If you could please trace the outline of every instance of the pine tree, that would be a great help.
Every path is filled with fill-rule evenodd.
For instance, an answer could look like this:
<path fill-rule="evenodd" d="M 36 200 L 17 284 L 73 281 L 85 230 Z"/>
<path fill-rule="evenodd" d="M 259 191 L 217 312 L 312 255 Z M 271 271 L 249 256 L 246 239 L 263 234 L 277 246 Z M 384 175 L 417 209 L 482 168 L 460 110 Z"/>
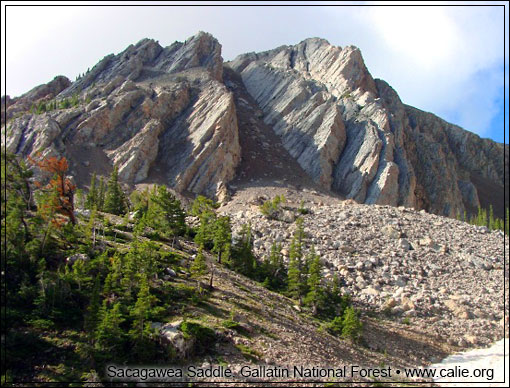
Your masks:
<path fill-rule="evenodd" d="M 213 240 L 214 224 L 216 219 L 216 215 L 213 211 L 206 210 L 201 213 L 199 217 L 200 223 L 198 230 L 195 236 L 194 240 L 196 244 L 203 247 L 210 250 L 213 246 Z"/>
<path fill-rule="evenodd" d="M 95 206 L 97 209 L 98 201 L 98 193 L 96 187 L 96 173 L 94 172 L 92 176 L 90 184 L 89 191 L 86 198 L 85 206 L 86 208 L 92 210 Z"/>
<path fill-rule="evenodd" d="M 222 259 L 222 256 L 226 256 L 228 258 L 230 255 L 230 247 L 232 238 L 231 233 L 230 219 L 227 215 L 216 219 L 214 226 L 213 243 L 213 247 L 212 251 L 218 254 L 218 263 L 221 263 Z"/>
<path fill-rule="evenodd" d="M 259 279 L 264 281 L 264 286 L 271 289 L 276 290 L 282 289 L 285 284 L 286 278 L 285 265 L 284 267 L 283 257 L 281 253 L 281 244 L 277 244 L 276 242 L 273 242 L 270 253 L 259 268 Z"/>
<path fill-rule="evenodd" d="M 351 306 L 346 308 L 344 312 L 343 319 L 342 337 L 347 338 L 354 342 L 358 342 L 361 336 L 362 324 L 358 317 L 358 315 L 354 308 Z"/>
<path fill-rule="evenodd" d="M 257 263 L 252 251 L 253 246 L 251 224 L 243 224 L 240 233 L 240 237 L 236 244 L 231 260 L 233 269 L 248 277 L 254 278 L 257 273 Z"/>
<path fill-rule="evenodd" d="M 202 247 L 200 247 L 198 253 L 193 262 L 190 268 L 190 271 L 194 277 L 199 277 L 205 275 L 207 272 L 207 267 L 205 257 L 203 253 Z"/>
<path fill-rule="evenodd" d="M 87 311 L 84 322 L 84 328 L 86 332 L 90 335 L 92 335 L 96 329 L 98 322 L 101 304 L 100 303 L 100 292 L 101 286 L 99 277 L 96 277 L 96 279 Z"/>
<path fill-rule="evenodd" d="M 104 211 L 113 214 L 118 215 L 122 215 L 126 213 L 126 202 L 124 193 L 118 181 L 118 170 L 117 166 L 115 166 L 109 179 L 105 196 Z"/>
<path fill-rule="evenodd" d="M 293 258 L 290 258 L 288 266 L 287 292 L 290 297 L 294 299 L 299 299 L 301 295 L 301 272 L 299 262 L 294 256 Z"/>
<path fill-rule="evenodd" d="M 155 343 L 152 339 L 154 332 L 151 328 L 149 320 L 152 307 L 158 299 L 155 296 L 151 295 L 147 277 L 142 277 L 140 288 L 137 296 L 137 300 L 130 314 L 133 319 L 132 326 L 129 335 L 133 343 L 134 343 L 133 350 L 137 354 L 137 358 L 141 360 L 153 360 L 156 350 Z"/>
<path fill-rule="evenodd" d="M 91 212 L 84 234 L 87 239 L 91 244 L 93 249 L 95 247 L 96 237 L 96 223 L 97 211 L 95 207 Z"/>
<path fill-rule="evenodd" d="M 81 189 L 77 189 L 75 193 L 74 206 L 75 210 L 77 208 L 83 209 L 85 204 L 83 190 Z"/>
<path fill-rule="evenodd" d="M 101 176 L 99 180 L 99 187 L 97 195 L 97 210 L 99 211 L 103 211 L 105 198 L 105 189 L 104 178 Z"/>
<path fill-rule="evenodd" d="M 216 218 L 215 210 L 216 204 L 211 200 L 203 196 L 199 195 L 192 204 L 191 214 L 199 218 L 200 222 L 199 228 L 195 237 L 195 242 L 207 249 L 213 248 L 213 241 L 214 225 Z"/>
<path fill-rule="evenodd" d="M 58 193 L 56 189 L 49 191 L 50 192 L 41 191 L 37 193 L 37 218 L 42 221 L 41 223 L 45 225 L 40 228 L 43 233 L 40 246 L 40 255 L 44 252 L 47 243 L 51 236 L 53 230 L 61 228 L 63 226 L 62 221 L 57 217 L 59 205 L 58 197 Z"/>
<path fill-rule="evenodd" d="M 320 306 L 322 299 L 323 293 L 321 287 L 321 267 L 319 255 L 316 254 L 313 245 L 308 256 L 308 261 L 309 263 L 307 285 L 308 291 L 304 301 L 307 305 L 311 306 L 313 315 L 316 315 Z"/>
<path fill-rule="evenodd" d="M 154 188 L 150 195 L 150 198 L 148 203 L 147 222 L 155 229 L 159 231 L 172 236 L 176 236 L 184 234 L 186 228 L 185 221 L 185 214 L 181 207 L 180 201 L 169 191 L 167 189 L 165 185 L 154 187 Z"/>
<path fill-rule="evenodd" d="M 296 220 L 297 227 L 293 237 L 289 251 L 288 285 L 288 293 L 294 298 L 298 299 L 303 295 L 306 284 L 303 275 L 303 268 L 302 257 L 304 233 L 302 217 Z"/>
<path fill-rule="evenodd" d="M 493 210 L 492 203 L 489 207 L 489 213 L 488 228 L 491 230 L 495 229 L 495 222 Z"/>
<path fill-rule="evenodd" d="M 133 317 L 132 330 L 132 337 L 137 338 L 143 337 L 145 324 L 149 318 L 150 311 L 152 306 L 155 301 L 155 297 L 151 295 L 148 281 L 147 276 L 143 276 L 140 285 L 140 289 L 137 296 L 137 300 L 134 307 L 129 314 Z"/>
<path fill-rule="evenodd" d="M 74 226 L 76 223 L 76 219 L 74 213 L 74 197 L 76 186 L 70 179 L 65 176 L 68 169 L 68 163 L 65 157 L 59 159 L 55 157 L 44 158 L 40 161 L 37 161 L 29 157 L 29 160 L 43 171 L 54 174 L 49 183 L 41 190 L 56 193 L 56 197 L 54 198 L 57 212 L 69 218 L 69 220 Z M 36 182 L 36 186 L 41 187 L 41 183 Z"/>
<path fill-rule="evenodd" d="M 33 174 L 27 167 L 23 161 L 13 154 L 6 153 L 2 150 L 1 155 L 2 159 L 1 170 L 1 193 L 2 191 L 1 201 L 2 236 L 6 236 L 6 241 L 7 257 L 13 258 L 23 254 L 23 245 L 28 242 L 30 237 L 30 229 L 26 219 L 26 212 L 31 209 L 33 200 L 33 195 L 29 180 Z"/>
<path fill-rule="evenodd" d="M 197 217 L 199 217 L 204 213 L 208 213 L 210 212 L 214 213 L 214 211 L 217 207 L 217 205 L 212 200 L 205 197 L 201 195 L 200 195 L 198 196 L 197 196 L 192 205 L 192 207 L 191 214 Z"/>
<path fill-rule="evenodd" d="M 114 302 L 110 308 L 106 299 L 104 301 L 100 313 L 100 320 L 95 333 L 96 347 L 104 352 L 112 352 L 120 348 L 124 340 L 124 333 L 120 325 L 125 321 L 121 311 L 121 306 L 119 302 Z"/>
<path fill-rule="evenodd" d="M 139 220 L 148 212 L 150 197 L 151 193 L 147 187 L 144 191 L 139 191 L 135 190 L 130 194 L 130 199 L 133 209 L 135 213 L 134 217 Z"/>
<path fill-rule="evenodd" d="M 279 243 L 273 242 L 271 249 L 270 257 L 269 261 L 271 270 L 273 271 L 272 276 L 275 278 L 283 279 L 285 270 L 283 256 L 281 253 L 281 244 Z"/>

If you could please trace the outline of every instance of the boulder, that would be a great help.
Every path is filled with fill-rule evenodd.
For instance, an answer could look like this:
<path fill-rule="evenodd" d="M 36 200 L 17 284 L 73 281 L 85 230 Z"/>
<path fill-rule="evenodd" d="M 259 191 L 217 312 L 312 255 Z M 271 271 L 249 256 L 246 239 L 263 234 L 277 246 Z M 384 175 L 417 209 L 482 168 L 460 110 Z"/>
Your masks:
<path fill-rule="evenodd" d="M 183 334 L 180 330 L 180 326 L 183 321 L 179 320 L 170 323 L 164 324 L 154 322 L 151 326 L 155 329 L 159 331 L 159 334 L 162 341 L 169 344 L 174 348 L 176 352 L 178 357 L 182 359 L 186 359 L 192 355 L 194 347 L 194 342 L 193 338 L 185 338 Z"/>

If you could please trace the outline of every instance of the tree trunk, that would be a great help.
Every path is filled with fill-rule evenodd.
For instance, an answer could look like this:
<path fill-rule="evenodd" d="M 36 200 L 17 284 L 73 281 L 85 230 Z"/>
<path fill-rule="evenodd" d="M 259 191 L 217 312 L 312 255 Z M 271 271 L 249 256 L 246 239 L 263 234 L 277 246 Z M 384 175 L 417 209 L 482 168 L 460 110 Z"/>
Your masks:
<path fill-rule="evenodd" d="M 211 291 L 214 287 L 213 286 L 214 270 L 214 266 L 212 265 L 211 265 L 211 271 L 210 269 L 211 275 L 209 281 L 209 288 Z"/>

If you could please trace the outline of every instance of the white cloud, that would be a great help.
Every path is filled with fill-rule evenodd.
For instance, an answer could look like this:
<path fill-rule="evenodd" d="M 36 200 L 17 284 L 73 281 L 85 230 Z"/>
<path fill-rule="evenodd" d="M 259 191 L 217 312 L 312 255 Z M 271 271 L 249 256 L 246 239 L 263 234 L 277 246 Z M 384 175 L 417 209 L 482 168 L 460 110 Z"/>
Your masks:
<path fill-rule="evenodd" d="M 494 116 L 498 113 L 502 96 L 503 72 L 503 7 L 453 7 L 449 6 L 425 7 L 397 7 L 372 7 L 362 17 L 366 27 L 364 35 L 370 36 L 370 40 L 362 39 L 361 49 L 369 69 L 374 76 L 385 80 L 392 85 L 399 94 L 403 102 L 434 113 L 483 136 L 487 134 Z"/>

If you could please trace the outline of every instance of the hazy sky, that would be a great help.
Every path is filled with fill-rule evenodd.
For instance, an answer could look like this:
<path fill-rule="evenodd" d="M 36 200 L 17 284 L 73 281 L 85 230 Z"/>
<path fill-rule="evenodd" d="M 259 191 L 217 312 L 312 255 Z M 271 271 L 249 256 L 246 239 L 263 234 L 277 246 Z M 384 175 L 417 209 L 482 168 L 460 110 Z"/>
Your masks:
<path fill-rule="evenodd" d="M 2 2 L 2 8 L 7 7 L 2 16 L 2 35 L 6 24 L 6 38 L 2 39 L 2 70 L 6 66 L 7 79 L 2 71 L 2 93 L 17 96 L 42 83 L 48 82 L 56 75 L 63 74 L 73 80 L 109 53 L 118 53 L 144 37 L 156 39 L 163 46 L 186 39 L 200 30 L 212 33 L 223 45 L 223 56 L 226 61 L 244 52 L 267 50 L 285 44 L 295 44 L 308 37 L 321 37 L 338 46 L 352 45 L 359 46 L 372 77 L 386 80 L 399 94 L 403 102 L 433 113 L 482 136 L 503 142 L 503 94 L 508 92 L 508 79 L 504 85 L 504 72 L 508 72 L 508 50 L 505 70 L 504 63 L 504 35 L 508 46 L 508 11 L 498 2 L 479 2 L 490 6 L 482 6 L 442 3 L 433 6 L 405 5 L 401 2 L 367 2 L 349 6 L 347 1 L 318 6 L 316 2 L 306 6 L 231 6 L 176 6 L 177 2 L 160 3 L 174 6 L 64 6 L 60 2 L 55 6 L 15 6 L 16 2 Z"/>

